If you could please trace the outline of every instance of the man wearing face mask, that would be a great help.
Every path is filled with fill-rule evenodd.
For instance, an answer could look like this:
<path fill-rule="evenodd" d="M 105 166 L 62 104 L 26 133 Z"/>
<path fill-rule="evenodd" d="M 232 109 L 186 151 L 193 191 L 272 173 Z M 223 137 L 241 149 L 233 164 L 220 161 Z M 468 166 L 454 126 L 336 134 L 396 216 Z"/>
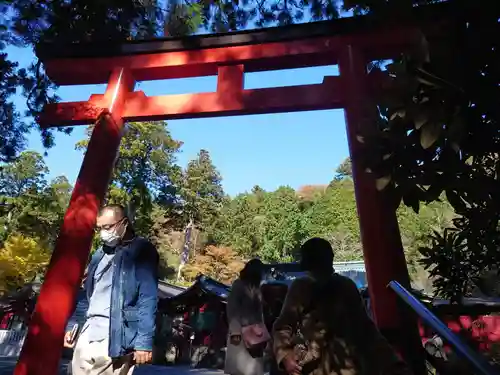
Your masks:
<path fill-rule="evenodd" d="M 87 277 L 84 285 L 89 303 L 86 321 L 77 340 L 73 340 L 69 331 L 66 335 L 64 346 L 74 348 L 72 367 L 72 375 L 131 375 L 135 364 L 145 364 L 152 360 L 153 338 L 155 330 L 155 318 L 157 306 L 157 282 L 158 254 L 154 246 L 146 239 L 136 236 L 131 224 L 126 215 L 123 207 L 116 205 L 108 205 L 102 209 L 97 219 L 97 225 L 103 245 L 92 257 L 88 267 Z"/>

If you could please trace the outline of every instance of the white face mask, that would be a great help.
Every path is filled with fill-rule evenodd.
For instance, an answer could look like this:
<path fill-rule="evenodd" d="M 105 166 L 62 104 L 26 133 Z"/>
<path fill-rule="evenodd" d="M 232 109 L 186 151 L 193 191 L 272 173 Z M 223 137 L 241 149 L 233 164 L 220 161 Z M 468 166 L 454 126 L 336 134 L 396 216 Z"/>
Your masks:
<path fill-rule="evenodd" d="M 103 243 L 107 246 L 111 247 L 115 247 L 120 242 L 121 238 L 122 237 L 118 236 L 114 231 L 105 230 L 103 228 L 100 232 L 100 237 Z"/>

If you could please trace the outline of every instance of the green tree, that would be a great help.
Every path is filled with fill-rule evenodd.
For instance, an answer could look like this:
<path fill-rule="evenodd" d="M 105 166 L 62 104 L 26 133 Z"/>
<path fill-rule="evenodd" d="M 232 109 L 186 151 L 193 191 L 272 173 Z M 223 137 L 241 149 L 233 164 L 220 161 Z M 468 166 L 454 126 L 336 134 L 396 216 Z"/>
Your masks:
<path fill-rule="evenodd" d="M 178 229 L 178 223 L 176 217 L 168 214 L 168 211 L 164 206 L 154 202 L 150 217 L 150 219 L 152 224 L 148 234 L 148 238 L 156 247 L 158 251 L 160 260 L 159 269 L 159 278 L 163 280 L 173 280 L 175 275 L 177 274 L 176 270 L 179 264 L 180 247 L 176 247 L 175 234 L 179 237 L 179 233 L 175 233 L 176 229 Z"/>
<path fill-rule="evenodd" d="M 46 180 L 46 175 L 49 171 L 41 155 L 32 151 L 22 152 L 14 162 L 4 165 L 0 173 L 0 198 L 2 213 L 0 217 L 0 232 L 3 240 L 12 233 L 22 234 L 31 237 L 38 237 L 51 244 L 55 239 L 70 197 L 72 187 L 64 177 L 58 177 L 49 184 Z"/>
<path fill-rule="evenodd" d="M 263 221 L 265 216 L 264 207 L 264 202 L 267 194 L 264 190 L 253 188 L 254 194 L 246 193 L 240 194 L 232 199 L 226 199 L 219 214 L 208 228 L 208 236 L 211 242 L 225 246 L 229 246 L 239 254 L 247 258 L 254 256 L 259 252 L 263 242 L 261 234 Z"/>
<path fill-rule="evenodd" d="M 18 63 L 8 60 L 7 54 L 3 52 L 5 46 L 6 38 L 8 38 L 5 28 L 0 25 L 0 107 L 2 111 L 2 115 L 0 121 L 0 161 L 10 161 L 25 147 L 26 141 L 25 135 L 27 134 L 29 128 L 21 119 L 20 113 L 17 111 L 11 98 L 16 92 L 18 87 L 21 83 L 21 77 L 26 72 L 17 70 Z"/>
<path fill-rule="evenodd" d="M 304 240 L 306 236 L 306 231 L 298 197 L 293 189 L 289 187 L 280 187 L 274 192 L 266 194 L 263 204 L 263 215 L 260 220 L 258 233 L 262 236 L 262 246 L 257 254 L 264 260 L 277 262 L 284 261 L 290 261 L 295 257 L 295 252 Z"/>
<path fill-rule="evenodd" d="M 164 216 L 174 213 L 177 202 L 177 186 L 182 171 L 176 164 L 176 154 L 182 144 L 172 138 L 165 122 L 144 122 L 142 123 L 128 123 L 125 134 L 120 145 L 119 156 L 116 162 L 108 194 L 107 201 L 128 206 L 135 221 L 135 227 L 142 235 L 148 235 L 153 224 L 151 220 L 151 213 L 155 202 L 161 205 L 164 210 Z M 86 149 L 92 130 L 91 126 L 87 133 L 87 138 L 77 143 L 76 148 L 82 150 Z"/>
<path fill-rule="evenodd" d="M 140 211 L 148 220 L 147 236 L 155 243 L 161 255 L 161 278 L 168 279 L 174 277 L 184 236 L 179 230 L 192 218 L 196 218 L 198 227 L 204 231 L 197 241 L 197 264 L 206 258 L 207 245 L 213 245 L 215 249 L 230 249 L 242 259 L 258 256 L 267 261 L 291 261 L 294 257 L 295 251 L 305 239 L 314 236 L 324 237 L 332 243 L 337 260 L 360 260 L 362 255 L 353 183 L 351 178 L 337 179 L 329 185 L 305 186 L 296 191 L 288 187 L 281 187 L 273 192 L 267 192 L 256 185 L 251 191 L 232 198 L 224 196 L 219 175 L 206 152 L 200 152 L 200 156 L 189 164 L 176 185 L 172 176 L 156 176 L 154 172 L 180 171 L 174 164 L 176 150 L 181 143 L 174 141 L 138 144 L 139 133 L 136 127 L 136 132 L 124 141 L 125 152 L 118 161 L 109 197 L 121 203 L 129 202 L 133 192 L 141 191 L 147 196 L 147 210 Z M 4 213 L 0 217 L 3 238 L 20 235 L 29 240 L 43 239 L 44 248 L 49 249 L 56 236 L 73 188 L 64 177 L 59 177 L 48 183 L 45 177 L 48 171 L 40 154 L 26 151 L 13 163 L 4 165 L 0 180 Z M 455 216 L 449 204 L 441 202 L 436 202 L 422 207 L 419 216 L 403 205 L 397 211 L 407 258 L 412 272 L 416 275 L 420 270 L 418 263 L 420 256 L 418 248 L 431 245 L 426 235 L 434 230 L 441 231 Z M 18 246 L 22 258 L 31 259 L 28 250 L 35 247 Z M 136 189 L 138 176 L 143 190 Z M 154 156 L 154 150 L 162 151 L 160 156 Z M 10 267 L 8 271 L 11 276 L 15 269 Z M 148 126 L 140 129 L 147 133 Z M 84 147 L 84 140 L 78 147 Z"/>
<path fill-rule="evenodd" d="M 50 184 L 47 193 L 51 196 L 50 200 L 58 204 L 58 207 L 64 208 L 68 206 L 70 200 L 73 187 L 65 176 L 60 176 L 53 179 Z"/>
<path fill-rule="evenodd" d="M 422 257 L 420 249 L 431 244 L 430 235 L 435 232 L 441 232 L 452 224 L 453 220 L 456 216 L 453 211 L 452 205 L 445 201 L 443 202 L 433 202 L 427 205 L 422 206 L 418 214 L 411 209 L 405 206 L 400 206 L 397 212 L 403 245 L 405 249 L 406 258 L 409 268 L 411 274 L 416 274 L 422 266 L 420 263 Z"/>
<path fill-rule="evenodd" d="M 33 151 L 25 151 L 21 155 L 12 162 L 4 165 L 0 171 L 0 194 L 7 197 L 18 198 L 30 192 L 37 192 L 45 187 L 46 182 L 45 177 L 49 171 L 44 162 L 43 156 Z"/>
<path fill-rule="evenodd" d="M 9 60 L 5 50 L 7 46 L 30 48 L 42 54 L 46 52 L 45 43 L 77 43 L 104 40 L 124 40 L 128 38 L 141 38 L 154 36 L 163 26 L 163 13 L 156 1 L 147 1 L 127 0 L 120 2 L 109 0 L 94 2 L 79 0 L 56 0 L 48 2 L 42 2 L 31 0 L 3 0 L 0 5 L 0 10 L 4 16 L 0 22 L 0 106 L 2 115 L 0 119 L 0 161 L 9 161 L 25 148 L 27 133 L 32 130 L 39 131 L 44 146 L 50 149 L 54 144 L 54 132 L 61 131 L 69 134 L 72 128 L 41 129 L 29 117 L 23 121 L 21 115 L 14 105 L 12 98 L 18 88 L 25 95 L 29 114 L 33 119 L 40 113 L 44 104 L 58 101 L 59 99 L 55 92 L 56 87 L 45 74 L 42 64 L 36 60 L 26 69 L 19 69 L 17 62 Z"/>
<path fill-rule="evenodd" d="M 348 178 L 352 178 L 352 166 L 350 157 L 348 157 L 338 166 L 336 170 L 337 178 L 339 179 Z"/>
<path fill-rule="evenodd" d="M 318 236 L 329 240 L 332 244 L 336 252 L 335 258 L 340 261 L 347 260 L 357 260 L 362 259 L 362 250 L 360 242 L 359 226 L 354 193 L 354 185 L 351 179 L 337 181 L 330 185 L 314 205 L 309 208 L 305 213 L 307 220 L 307 229 L 308 237 L 314 237 Z"/>
<path fill-rule="evenodd" d="M 58 233 L 67 206 L 69 201 L 72 188 L 65 177 L 58 177 L 47 184 L 46 177 L 49 171 L 45 164 L 42 155 L 32 151 L 22 152 L 13 162 L 1 166 L 0 174 L 0 294 L 10 292 L 42 275 L 50 257 L 50 252 Z"/>
<path fill-rule="evenodd" d="M 246 259 L 257 256 L 270 261 L 285 261 L 293 259 L 295 251 L 305 239 L 316 236 L 324 237 L 332 243 L 338 261 L 359 260 L 363 259 L 353 180 L 347 177 L 335 180 L 328 186 L 318 185 L 310 185 L 302 187 L 297 191 L 283 187 L 274 192 L 267 192 L 255 186 L 250 193 L 241 194 L 225 201 L 219 214 L 208 229 L 209 244 L 231 248 Z M 440 231 L 448 225 L 455 216 L 450 206 L 447 202 L 435 202 L 422 208 L 419 216 L 406 206 L 399 207 L 398 217 L 406 255 L 412 275 L 419 278 L 424 274 L 419 263 L 421 256 L 418 248 L 430 244 L 427 235 L 435 230 Z"/>
<path fill-rule="evenodd" d="M 240 194 L 232 199 L 227 199 L 218 216 L 209 229 L 209 238 L 214 244 L 231 248 L 246 259 L 257 256 L 268 261 L 290 261 L 295 256 L 294 252 L 304 239 L 306 233 L 304 223 L 300 199 L 294 190 L 288 187 L 281 187 L 274 192 L 266 192 L 258 187 L 254 187 L 251 193 Z"/>
<path fill-rule="evenodd" d="M 191 222 L 197 227 L 201 229 L 205 228 L 212 221 L 216 218 L 220 210 L 225 197 L 221 183 L 222 177 L 213 164 L 208 151 L 201 150 L 196 159 L 189 162 L 182 175 L 182 180 L 180 184 L 180 195 L 182 199 L 182 211 L 185 224 Z"/>

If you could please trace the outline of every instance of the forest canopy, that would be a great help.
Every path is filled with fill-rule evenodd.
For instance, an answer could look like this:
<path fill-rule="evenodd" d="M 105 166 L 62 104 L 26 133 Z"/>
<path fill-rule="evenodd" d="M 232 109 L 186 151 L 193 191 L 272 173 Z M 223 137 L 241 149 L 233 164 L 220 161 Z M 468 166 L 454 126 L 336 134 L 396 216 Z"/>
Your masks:
<path fill-rule="evenodd" d="M 161 258 L 161 277 L 168 280 L 176 280 L 180 256 L 184 243 L 184 230 L 189 223 L 195 224 L 190 244 L 190 262 L 181 271 L 183 281 L 190 282 L 199 273 L 210 275 L 224 282 L 230 282 L 236 275 L 244 260 L 257 257 L 270 262 L 293 261 L 298 248 L 308 237 L 321 236 L 331 241 L 338 261 L 363 260 L 349 159 L 342 163 L 328 185 L 308 185 L 295 190 L 288 186 L 282 186 L 273 191 L 266 191 L 256 185 L 250 191 L 231 197 L 224 193 L 222 179 L 207 150 L 200 150 L 198 156 L 182 168 L 176 163 L 182 141 L 173 139 L 165 122 L 145 123 L 131 123 L 123 141 L 107 197 L 107 202 L 123 204 L 133 208 L 135 225 L 139 233 L 151 239 L 158 248 Z M 0 173 L 1 214 L 0 237 L 3 245 L 0 251 L 0 287 L 5 291 L 19 287 L 42 276 L 56 238 L 72 188 L 64 175 L 48 181 L 46 177 L 49 171 L 42 156 L 33 151 L 23 151 L 15 161 L 4 165 Z M 434 203 L 422 208 L 419 216 L 404 206 L 398 212 L 404 246 L 412 274 L 418 276 L 419 247 L 426 244 L 426 235 L 434 230 L 439 231 L 451 222 L 453 212 L 447 203 Z M 85 148 L 87 137 L 76 144 L 76 148 Z"/>

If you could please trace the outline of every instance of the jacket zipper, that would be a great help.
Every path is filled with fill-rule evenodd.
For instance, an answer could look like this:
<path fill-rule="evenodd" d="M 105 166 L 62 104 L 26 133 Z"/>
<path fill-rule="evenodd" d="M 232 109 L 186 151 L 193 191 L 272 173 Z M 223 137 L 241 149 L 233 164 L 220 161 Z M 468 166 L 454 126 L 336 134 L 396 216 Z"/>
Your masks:
<path fill-rule="evenodd" d="M 124 290 L 123 285 L 124 273 L 125 273 L 123 269 L 124 267 L 124 258 L 122 253 L 122 256 L 120 260 L 120 267 L 119 272 L 120 270 L 119 279 L 120 286 L 119 293 L 119 306 L 121 314 L 121 343 L 125 343 L 125 329 L 124 325 L 125 321 L 124 312 L 124 302 L 123 298 Z"/>

